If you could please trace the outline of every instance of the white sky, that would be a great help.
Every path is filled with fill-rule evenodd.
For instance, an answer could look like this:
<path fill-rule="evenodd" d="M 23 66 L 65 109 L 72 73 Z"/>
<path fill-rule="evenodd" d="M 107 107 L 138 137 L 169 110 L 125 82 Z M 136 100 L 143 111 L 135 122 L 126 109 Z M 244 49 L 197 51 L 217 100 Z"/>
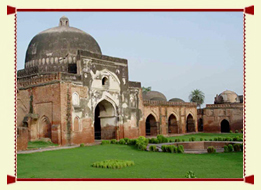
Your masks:
<path fill-rule="evenodd" d="M 193 89 L 199 89 L 205 93 L 205 103 L 210 104 L 214 102 L 215 95 L 227 90 L 231 90 L 240 95 L 243 93 L 243 13 L 231 12 L 210 13 L 210 12 L 189 13 L 173 12 L 156 12 L 152 13 L 146 12 L 137 13 L 133 12 L 89 12 L 73 13 L 69 12 L 43 13 L 38 12 L 34 13 L 18 12 L 18 47 L 18 68 L 23 70 L 26 50 L 30 41 L 35 35 L 44 30 L 58 25 L 60 17 L 64 15 L 68 17 L 70 26 L 78 28 L 88 33 L 94 37 L 99 44 L 104 55 L 128 59 L 129 69 L 129 80 L 141 82 L 142 86 L 146 87 L 151 86 L 153 90 L 159 91 L 166 95 L 168 100 L 172 98 L 180 98 L 189 102 L 188 96 Z"/>

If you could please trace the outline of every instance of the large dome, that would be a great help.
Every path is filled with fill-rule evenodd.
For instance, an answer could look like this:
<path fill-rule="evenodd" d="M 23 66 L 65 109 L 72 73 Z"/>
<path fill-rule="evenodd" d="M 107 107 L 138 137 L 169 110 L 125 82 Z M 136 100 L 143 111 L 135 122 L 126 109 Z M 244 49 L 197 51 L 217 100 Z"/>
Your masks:
<path fill-rule="evenodd" d="M 101 54 L 101 50 L 97 42 L 92 36 L 81 30 L 73 27 L 70 27 L 68 18 L 64 16 L 60 18 L 60 23 L 58 27 L 51 28 L 37 34 L 31 41 L 28 47 L 26 54 L 25 63 L 25 67 L 32 66 L 36 66 L 42 63 L 43 64 L 46 62 L 54 62 L 58 60 L 69 58 L 73 58 L 76 54 L 78 50 L 86 50 L 94 53 Z"/>
<path fill-rule="evenodd" d="M 167 101 L 167 100 L 165 96 L 165 95 L 160 92 L 156 91 L 149 91 L 147 92 L 143 92 L 143 99 L 148 100 L 154 100 Z"/>
<path fill-rule="evenodd" d="M 240 100 L 238 96 L 235 92 L 228 90 L 227 90 L 223 92 L 218 96 L 222 96 L 224 104 L 225 103 L 240 103 Z"/>

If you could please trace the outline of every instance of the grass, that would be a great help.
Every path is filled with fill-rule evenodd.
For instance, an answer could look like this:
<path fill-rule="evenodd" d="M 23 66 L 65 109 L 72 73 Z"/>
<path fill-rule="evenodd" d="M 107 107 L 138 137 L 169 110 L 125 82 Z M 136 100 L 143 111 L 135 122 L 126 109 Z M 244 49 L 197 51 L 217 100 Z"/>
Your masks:
<path fill-rule="evenodd" d="M 198 178 L 243 178 L 243 152 L 200 154 L 177 154 L 154 152 L 139 151 L 132 146 L 127 146 L 109 144 L 111 145 L 107 145 L 93 146 L 69 149 L 40 152 L 29 154 L 17 154 L 17 170 L 18 178 L 184 178 L 188 171 L 193 171 Z M 134 166 L 120 169 L 109 169 L 95 168 L 91 166 L 94 162 L 106 160 L 112 160 L 110 159 L 127 160 L 132 160 L 135 164 Z"/>
<path fill-rule="evenodd" d="M 188 134 L 180 136 L 170 137 L 167 138 L 172 140 L 176 139 L 180 139 L 180 140 L 184 139 L 185 141 L 189 141 L 189 138 L 194 137 L 197 139 L 194 141 L 200 141 L 200 138 L 203 138 L 203 140 L 205 139 L 209 140 L 210 139 L 214 140 L 214 138 L 222 137 L 223 138 L 228 138 L 226 137 L 233 138 L 238 136 L 242 138 L 243 138 L 243 133 L 199 133 L 195 134 Z"/>
<path fill-rule="evenodd" d="M 58 144 L 55 144 L 51 142 L 37 141 L 30 141 L 29 140 L 27 149 L 35 149 L 44 148 L 52 146 L 58 146 Z"/>

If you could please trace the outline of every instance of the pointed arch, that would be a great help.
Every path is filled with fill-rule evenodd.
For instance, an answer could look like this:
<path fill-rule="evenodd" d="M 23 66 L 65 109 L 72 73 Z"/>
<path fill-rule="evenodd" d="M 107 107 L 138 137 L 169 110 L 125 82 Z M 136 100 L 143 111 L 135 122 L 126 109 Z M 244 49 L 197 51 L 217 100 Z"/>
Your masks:
<path fill-rule="evenodd" d="M 230 132 L 230 128 L 229 121 L 225 119 L 223 119 L 220 124 L 221 126 L 221 132 L 224 133 L 229 133 Z"/>
<path fill-rule="evenodd" d="M 177 134 L 179 133 L 179 129 L 178 125 L 177 118 L 174 114 L 170 114 L 168 118 L 168 133 L 171 134 Z"/>
<path fill-rule="evenodd" d="M 100 139 L 115 139 L 116 137 L 116 130 L 118 118 L 117 116 L 117 112 L 115 108 L 111 102 L 105 99 L 104 99 L 98 102 L 94 110 L 94 129 L 95 139 L 99 140 Z"/>
<path fill-rule="evenodd" d="M 196 131 L 195 126 L 195 121 L 192 115 L 192 114 L 189 113 L 187 117 L 186 124 L 186 130 L 187 134 L 189 132 L 195 132 Z"/>
<path fill-rule="evenodd" d="M 110 97 L 106 96 L 102 98 L 98 101 L 97 102 L 95 106 L 94 107 L 95 109 L 93 111 L 93 116 L 95 114 L 95 110 L 97 107 L 97 105 L 103 101 L 107 101 L 108 102 L 113 106 L 114 110 L 115 116 L 118 116 L 118 113 L 116 104 Z"/>
<path fill-rule="evenodd" d="M 159 132 L 158 127 L 158 123 L 154 115 L 153 114 L 149 114 L 146 119 L 146 129 L 145 127 L 146 136 L 156 136 Z"/>
<path fill-rule="evenodd" d="M 51 124 L 49 118 L 47 116 L 43 115 L 39 121 L 38 130 L 38 134 L 39 138 L 50 138 L 51 140 Z"/>

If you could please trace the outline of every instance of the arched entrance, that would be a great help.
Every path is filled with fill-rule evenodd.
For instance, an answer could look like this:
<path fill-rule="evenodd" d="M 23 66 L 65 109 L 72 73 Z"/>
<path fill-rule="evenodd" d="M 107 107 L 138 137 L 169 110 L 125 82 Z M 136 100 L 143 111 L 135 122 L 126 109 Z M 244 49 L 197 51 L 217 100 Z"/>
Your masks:
<path fill-rule="evenodd" d="M 168 122 L 168 133 L 170 134 L 179 133 L 177 120 L 175 116 L 176 115 L 171 114 L 169 117 Z"/>
<path fill-rule="evenodd" d="M 49 118 L 45 116 L 43 116 L 40 121 L 39 125 L 39 129 L 38 134 L 39 134 L 39 138 L 50 138 L 51 140 L 51 124 Z"/>
<path fill-rule="evenodd" d="M 227 133 L 230 132 L 230 128 L 229 123 L 225 118 L 223 121 L 222 119 L 221 126 L 221 132 Z"/>
<path fill-rule="evenodd" d="M 157 123 L 155 117 L 151 114 L 147 117 L 146 122 L 146 136 L 156 136 L 158 134 L 158 130 Z"/>
<path fill-rule="evenodd" d="M 116 137 L 116 131 L 117 119 L 116 112 L 112 104 L 106 100 L 102 100 L 96 107 L 95 110 L 95 119 L 94 126 L 95 138 L 96 140 L 105 139 L 115 139 Z"/>
<path fill-rule="evenodd" d="M 198 121 L 198 131 L 202 132 L 203 130 L 203 119 L 201 117 Z"/>
<path fill-rule="evenodd" d="M 186 130 L 188 132 L 195 132 L 195 122 L 192 115 L 190 113 L 187 117 Z"/>

